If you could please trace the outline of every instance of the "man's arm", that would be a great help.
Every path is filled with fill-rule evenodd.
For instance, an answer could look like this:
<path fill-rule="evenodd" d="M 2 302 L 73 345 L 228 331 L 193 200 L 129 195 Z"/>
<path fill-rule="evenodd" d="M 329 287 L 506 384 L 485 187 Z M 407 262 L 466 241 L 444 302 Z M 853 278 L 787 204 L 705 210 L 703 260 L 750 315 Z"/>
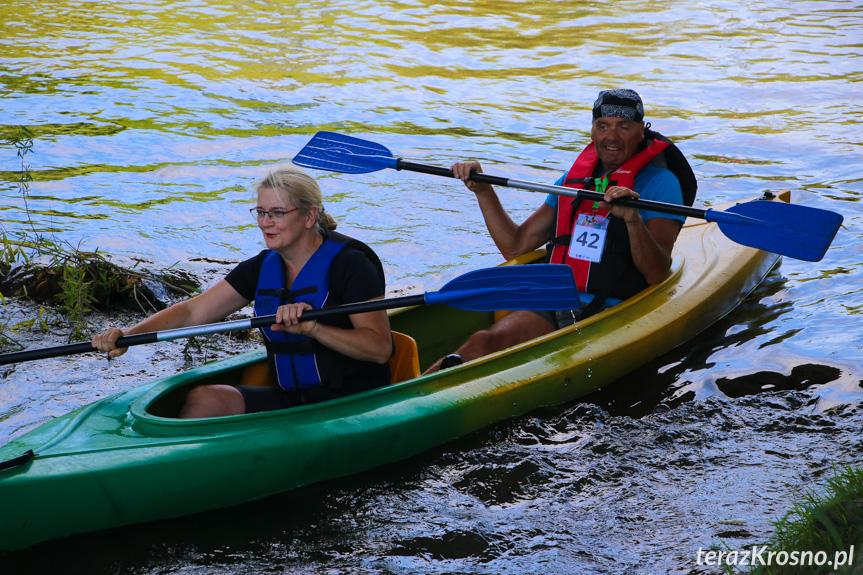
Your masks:
<path fill-rule="evenodd" d="M 489 184 L 475 182 L 469 179 L 471 172 L 482 173 L 481 165 L 476 161 L 453 164 L 452 169 L 456 178 L 463 180 L 468 188 L 475 193 L 486 225 L 491 236 L 504 258 L 509 260 L 534 250 L 545 244 L 549 238 L 554 221 L 554 209 L 545 203 L 520 225 L 515 223 L 503 207 L 493 187 Z"/>
<path fill-rule="evenodd" d="M 604 202 L 600 202 L 600 208 L 611 210 L 612 215 L 625 219 L 632 255 L 636 267 L 650 285 L 659 283 L 669 276 L 671 262 L 671 253 L 680 229 L 680 221 L 656 216 L 645 222 L 637 208 L 611 204 L 614 199 L 629 197 L 638 199 L 639 195 L 628 188 L 613 186 L 607 190 Z"/>
<path fill-rule="evenodd" d="M 642 220 L 640 225 L 627 223 L 632 256 L 636 266 L 650 285 L 658 284 L 669 276 L 672 250 L 680 229 L 680 221 L 664 218 L 652 218 L 646 222 Z"/>

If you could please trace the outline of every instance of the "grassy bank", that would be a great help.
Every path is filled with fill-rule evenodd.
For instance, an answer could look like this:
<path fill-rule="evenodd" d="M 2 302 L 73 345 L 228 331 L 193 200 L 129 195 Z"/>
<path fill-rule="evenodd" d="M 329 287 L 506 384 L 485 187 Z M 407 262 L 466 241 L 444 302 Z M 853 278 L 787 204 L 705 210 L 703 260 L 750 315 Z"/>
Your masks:
<path fill-rule="evenodd" d="M 836 572 L 844 575 L 863 573 L 863 469 L 848 467 L 838 470 L 834 478 L 829 479 L 826 488 L 822 494 L 811 492 L 805 495 L 776 526 L 776 530 L 767 547 L 777 551 L 783 550 L 789 552 L 797 551 L 801 561 L 810 555 L 803 555 L 810 552 L 815 563 L 829 561 L 821 565 L 784 565 L 760 566 L 752 571 L 759 575 L 788 575 L 826 573 Z M 817 556 L 818 551 L 823 552 L 822 556 Z"/>
<path fill-rule="evenodd" d="M 752 575 L 815 575 L 820 574 L 863 575 L 863 469 L 846 467 L 839 470 L 821 491 L 808 491 L 780 521 L 776 522 L 774 534 L 767 543 L 750 547 L 743 551 L 715 550 L 710 564 L 719 566 L 727 573 L 748 573 Z"/>
<path fill-rule="evenodd" d="M 86 315 L 97 307 L 102 311 L 112 307 L 119 307 L 148 314 L 163 308 L 174 299 L 191 295 L 198 290 L 199 282 L 189 274 L 174 270 L 153 271 L 126 267 L 113 263 L 109 257 L 97 251 L 86 251 L 50 238 L 20 234 L 11 238 L 3 232 L 0 236 L 0 297 L 5 301 L 6 297 L 24 298 L 49 307 L 51 311 L 42 308 L 40 323 L 44 326 L 51 316 L 56 322 L 61 317 L 69 324 L 70 339 L 80 339 L 88 334 Z M 0 338 L 7 331 L 35 326 L 31 319 L 11 325 L 0 324 Z"/>

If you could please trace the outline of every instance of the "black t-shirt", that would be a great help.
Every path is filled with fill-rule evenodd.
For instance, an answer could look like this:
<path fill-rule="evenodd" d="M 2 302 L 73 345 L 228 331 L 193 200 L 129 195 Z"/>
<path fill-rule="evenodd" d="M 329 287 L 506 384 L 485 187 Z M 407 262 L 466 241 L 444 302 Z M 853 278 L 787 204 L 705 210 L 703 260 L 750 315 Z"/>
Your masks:
<path fill-rule="evenodd" d="M 330 293 L 327 306 L 360 302 L 383 296 L 386 288 L 382 285 L 377 268 L 362 251 L 347 244 L 335 257 L 330 268 L 329 281 Z M 269 250 L 264 250 L 255 256 L 239 264 L 224 278 L 241 296 L 251 301 L 255 299 L 258 281 L 263 261 Z"/>

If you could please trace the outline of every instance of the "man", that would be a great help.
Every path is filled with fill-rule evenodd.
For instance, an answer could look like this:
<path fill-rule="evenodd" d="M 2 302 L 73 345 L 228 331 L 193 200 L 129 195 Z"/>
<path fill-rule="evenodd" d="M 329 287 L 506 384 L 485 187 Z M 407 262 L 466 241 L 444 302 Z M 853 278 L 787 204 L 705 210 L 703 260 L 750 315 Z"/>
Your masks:
<path fill-rule="evenodd" d="M 578 287 L 591 302 L 571 312 L 514 311 L 493 324 L 489 329 L 475 333 L 456 352 L 431 365 L 429 372 L 459 364 L 543 335 L 595 313 L 612 302 L 627 298 L 648 286 L 662 282 L 670 273 L 671 253 L 684 218 L 615 204 L 614 200 L 629 197 L 684 204 L 679 180 L 670 170 L 650 165 L 672 144 L 645 126 L 642 99 L 633 89 L 603 90 L 594 104 L 590 145 L 583 151 L 567 174 L 558 180 L 557 184 L 577 188 L 595 187 L 604 193 L 604 202 L 591 202 L 550 195 L 540 208 L 519 225 L 506 213 L 492 186 L 470 180 L 470 174 L 483 172 L 477 161 L 454 163 L 452 170 L 476 196 L 489 232 L 504 257 L 509 260 L 551 243 L 550 263 L 568 263 L 573 269 Z M 646 128 L 651 137 L 645 140 Z"/>

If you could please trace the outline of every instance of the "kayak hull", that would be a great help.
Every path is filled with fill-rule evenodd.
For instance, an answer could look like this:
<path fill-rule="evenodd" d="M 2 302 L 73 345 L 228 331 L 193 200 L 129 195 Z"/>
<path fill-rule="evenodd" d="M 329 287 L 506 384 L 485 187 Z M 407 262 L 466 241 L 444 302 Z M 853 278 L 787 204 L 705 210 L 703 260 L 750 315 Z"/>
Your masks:
<path fill-rule="evenodd" d="M 229 506 L 333 478 L 342 477 L 407 458 L 507 418 L 522 415 L 542 406 L 572 401 L 610 383 L 698 334 L 730 311 L 753 290 L 779 260 L 779 256 L 736 244 L 724 237 L 715 224 L 688 219 L 676 244 L 671 275 L 666 281 L 576 325 L 451 369 L 337 400 L 288 410 L 211 419 L 181 420 L 174 417 L 187 391 L 195 385 L 217 383 L 238 384 L 246 367 L 265 360 L 263 349 L 246 353 L 117 394 L 58 418 L 0 448 L 0 462 L 34 451 L 33 460 L 0 473 L 0 550 L 20 549 L 48 539 L 129 524 L 184 515 Z M 389 316 L 394 329 L 415 337 L 423 367 L 456 348 L 470 333 L 491 325 L 493 313 L 459 311 L 442 305 L 399 309 Z M 538 252 L 511 263 L 524 263 L 541 256 Z"/>

